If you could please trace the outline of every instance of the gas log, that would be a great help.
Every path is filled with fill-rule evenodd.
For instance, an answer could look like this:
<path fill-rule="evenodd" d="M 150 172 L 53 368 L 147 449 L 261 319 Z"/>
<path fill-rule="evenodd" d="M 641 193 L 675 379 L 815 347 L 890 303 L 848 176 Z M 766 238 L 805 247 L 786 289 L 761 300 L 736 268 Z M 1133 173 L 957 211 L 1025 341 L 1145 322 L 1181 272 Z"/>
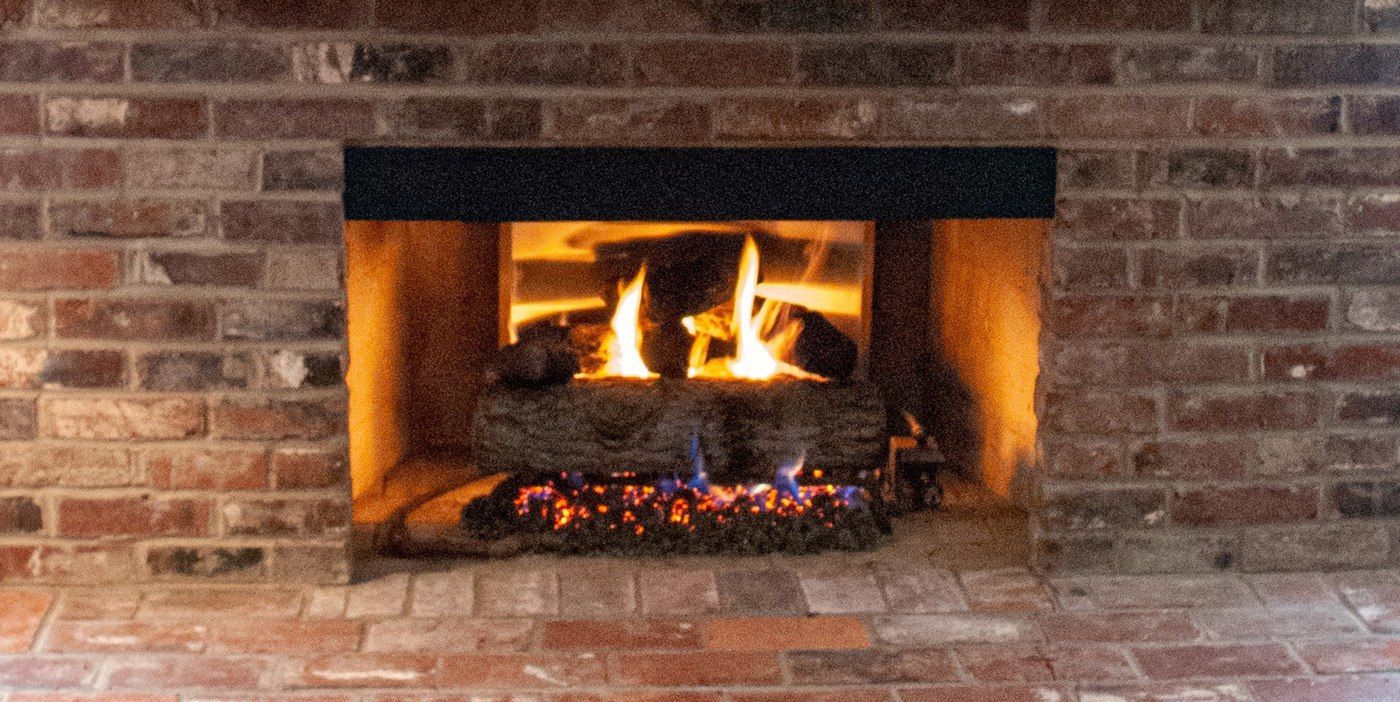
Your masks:
<path fill-rule="evenodd" d="M 606 475 L 617 472 L 688 475 L 694 466 L 688 451 L 692 436 L 699 436 L 711 479 L 717 482 L 769 481 L 779 466 L 794 461 L 805 451 L 806 478 L 818 470 L 824 473 L 823 481 L 853 483 L 865 482 L 887 460 L 886 411 L 875 386 L 866 382 L 826 382 L 786 379 L 760 381 L 704 379 L 639 381 L 626 379 L 592 379 L 545 388 L 496 387 L 480 400 L 473 424 L 473 457 L 482 470 L 522 476 L 547 476 L 569 471 Z"/>

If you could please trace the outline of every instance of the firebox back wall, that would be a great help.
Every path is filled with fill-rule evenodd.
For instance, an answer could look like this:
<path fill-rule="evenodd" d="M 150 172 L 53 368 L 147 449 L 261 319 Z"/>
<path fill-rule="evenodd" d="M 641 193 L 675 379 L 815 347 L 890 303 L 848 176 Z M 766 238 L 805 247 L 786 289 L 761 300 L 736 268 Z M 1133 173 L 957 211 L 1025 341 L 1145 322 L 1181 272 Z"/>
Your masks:
<path fill-rule="evenodd" d="M 0 172 L 0 571 L 6 579 L 106 581 L 161 577 L 333 580 L 346 576 L 349 513 L 344 391 L 333 369 L 344 343 L 340 148 L 345 142 L 548 144 L 1039 144 L 1059 147 L 1061 188 L 1042 375 L 1038 563 L 1050 568 L 1125 571 L 1395 566 L 1400 242 L 1394 201 L 1400 190 L 1393 41 L 1400 15 L 1379 3 L 1305 1 L 1284 3 L 1008 1 L 606 2 L 583 14 L 548 0 L 512 0 L 483 13 L 425 1 L 230 5 L 216 14 L 195 3 L 28 3 L 7 16 L 6 49 L 26 58 L 0 66 Z"/>

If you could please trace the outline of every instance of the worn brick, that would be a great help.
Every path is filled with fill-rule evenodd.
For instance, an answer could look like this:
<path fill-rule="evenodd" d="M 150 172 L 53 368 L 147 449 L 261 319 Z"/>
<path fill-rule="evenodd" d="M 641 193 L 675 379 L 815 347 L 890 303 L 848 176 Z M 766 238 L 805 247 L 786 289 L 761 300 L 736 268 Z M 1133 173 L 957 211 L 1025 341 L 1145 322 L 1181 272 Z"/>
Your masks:
<path fill-rule="evenodd" d="M 31 445 L 21 448 L 15 447 L 7 448 L 0 457 L 0 485 L 19 487 L 76 487 L 83 488 L 132 486 L 142 484 L 142 471 L 129 458 L 126 449 L 101 446 L 39 446 Z"/>
<path fill-rule="evenodd" d="M 1128 287 L 1128 252 L 1122 248 L 1057 246 L 1053 253 L 1053 280 L 1057 290 L 1071 291 L 1110 290 Z"/>
<path fill-rule="evenodd" d="M 1197 296 L 1182 298 L 1176 310 L 1176 326 L 1184 331 L 1220 333 L 1225 332 L 1315 332 L 1328 329 L 1330 302 L 1327 298 L 1308 295 L 1255 295 L 1251 296 Z"/>
<path fill-rule="evenodd" d="M 234 100 L 218 102 L 214 104 L 214 119 L 217 135 L 228 138 L 259 139 L 291 138 L 312 139 L 352 139 L 373 137 L 377 129 L 373 103 L 367 100 L 340 99 L 307 100 L 293 99 L 270 100 Z"/>
<path fill-rule="evenodd" d="M 823 570 L 800 573 L 800 580 L 809 611 L 815 614 L 842 614 L 881 611 L 886 609 L 884 598 L 873 573 L 864 569 L 841 569 L 830 571 Z"/>
<path fill-rule="evenodd" d="M 937 649 L 914 648 L 893 650 L 818 651 L 800 651 L 788 654 L 786 658 L 795 684 L 804 685 L 880 685 L 900 683 L 929 683 L 954 682 L 959 679 L 957 667 L 948 651 Z"/>
<path fill-rule="evenodd" d="M 1304 346 L 1266 348 L 1263 354 L 1264 378 L 1274 380 L 1389 380 L 1400 379 L 1400 347 L 1378 344 L 1354 344 L 1330 347 Z"/>
<path fill-rule="evenodd" d="M 1348 326 L 1368 331 L 1400 331 L 1400 294 L 1377 290 L 1361 290 L 1348 293 L 1344 303 L 1344 316 Z"/>
<path fill-rule="evenodd" d="M 1319 641 L 1303 643 L 1298 646 L 1300 655 L 1312 667 L 1323 674 L 1355 673 L 1393 670 L 1400 666 L 1400 645 L 1391 639 L 1357 639 L 1337 641 Z"/>
<path fill-rule="evenodd" d="M 97 672 L 98 660 L 69 657 L 41 656 L 30 655 L 0 658 L 0 684 L 9 687 L 64 689 L 80 687 Z"/>
<path fill-rule="evenodd" d="M 768 140 L 814 139 L 821 140 L 855 139 L 872 135 L 878 127 L 878 110 L 874 101 L 862 99 L 802 98 L 783 99 L 774 98 L 724 99 L 715 108 L 714 120 L 717 136 L 721 138 Z"/>
<path fill-rule="evenodd" d="M 1145 95 L 1080 95 L 1046 100 L 1045 107 L 1050 135 L 1064 138 L 1157 138 L 1187 136 L 1190 131 L 1190 100 L 1184 97 Z"/>
<path fill-rule="evenodd" d="M 224 203 L 221 207 L 221 229 L 225 239 L 238 242 L 258 242 L 304 244 L 326 243 L 339 245 L 343 238 L 341 204 L 332 202 L 237 201 Z"/>
<path fill-rule="evenodd" d="M 271 250 L 266 252 L 267 268 L 264 287 L 275 290 L 311 290 L 332 291 L 342 288 L 341 251 L 333 249 L 315 250 L 298 249 L 294 250 Z"/>
<path fill-rule="evenodd" d="M 622 85 L 628 81 L 627 66 L 622 47 L 617 44 L 556 42 L 542 43 L 501 42 L 492 44 L 465 58 L 462 68 L 465 80 L 496 85 L 513 85 L 599 87 Z"/>
<path fill-rule="evenodd" d="M 11 40 L 0 42 L 0 80 L 20 82 L 90 82 L 113 83 L 122 81 L 124 45 L 113 42 L 56 42 Z"/>
<path fill-rule="evenodd" d="M 1284 2 L 1265 0 L 1210 0 L 1201 6 L 1203 31 L 1212 33 L 1265 34 L 1347 34 L 1353 30 L 1353 7 L 1325 0 L 1291 0 Z"/>
<path fill-rule="evenodd" d="M 638 584 L 643 613 L 650 615 L 684 615 L 718 611 L 720 604 L 716 581 L 713 573 L 705 570 L 648 569 L 638 575 Z"/>
<path fill-rule="evenodd" d="M 716 574 L 721 609 L 728 612 L 743 613 L 806 614 L 807 607 L 798 576 L 791 571 L 774 569 L 758 569 L 754 570 L 725 570 Z"/>
<path fill-rule="evenodd" d="M 256 185 L 256 154 L 247 151 L 227 149 L 184 148 L 157 150 L 133 150 L 125 153 L 122 160 L 123 180 L 130 187 L 154 190 L 207 190 L 252 191 Z"/>
<path fill-rule="evenodd" d="M 1317 519 L 1318 513 L 1318 490 L 1310 486 L 1286 486 L 1249 485 L 1251 486 L 1215 487 L 1175 491 L 1171 513 L 1173 523 L 1187 526 L 1214 527 L 1299 522 Z"/>
<path fill-rule="evenodd" d="M 1275 50 L 1273 60 L 1273 78 L 1276 83 L 1286 86 L 1346 85 L 1397 85 L 1396 69 L 1400 64 L 1400 48 L 1388 45 L 1370 45 L 1342 44 L 1338 45 L 1309 45 L 1281 47 Z"/>
<path fill-rule="evenodd" d="M 209 128 L 203 100 L 188 98 L 146 98 L 79 96 L 56 96 L 45 99 L 44 108 L 46 133 L 55 135 L 91 137 L 188 139 L 203 136 Z"/>
<path fill-rule="evenodd" d="M 1058 296 L 1052 308 L 1052 323 L 1056 334 L 1067 337 L 1147 336 L 1164 336 L 1171 331 L 1173 310 L 1170 298 L 1148 295 L 1078 296 L 1077 295 Z M 1327 307 L 1324 300 L 1322 321 L 1325 325 Z"/>
<path fill-rule="evenodd" d="M 57 624 L 52 630 L 44 647 L 46 651 L 69 653 L 92 653 L 135 652 L 162 653 L 196 653 L 204 650 L 209 628 L 203 624 L 179 622 L 95 621 L 65 621 Z"/>
<path fill-rule="evenodd" d="M 247 355 L 212 352 L 159 352 L 141 355 L 134 364 L 138 383 L 142 389 L 161 391 L 197 391 L 248 388 L 252 383 L 257 369 Z"/>
<path fill-rule="evenodd" d="M 345 371 L 342 356 L 338 353 L 306 353 L 287 350 L 282 350 L 266 355 L 259 363 L 265 369 L 263 382 L 265 387 L 277 389 L 315 388 L 338 387 L 345 383 Z"/>
<path fill-rule="evenodd" d="M 271 536 L 284 537 L 307 536 L 334 536 L 343 534 L 349 529 L 351 518 L 348 501 L 329 499 L 266 499 L 238 498 L 225 501 L 219 509 L 225 534 L 236 536 Z"/>
<path fill-rule="evenodd" d="M 0 341 L 11 341 L 31 339 L 41 335 L 46 331 L 47 321 L 42 309 L 42 302 L 12 299 L 0 299 Z"/>
<path fill-rule="evenodd" d="M 1088 4 L 1067 0 L 1047 0 L 1044 9 L 1046 27 L 1053 30 L 1066 31 L 1181 31 L 1191 29 L 1192 4 L 1187 0 L 1160 0 L 1156 2 L 1142 3 L 1119 0 Z"/>
<path fill-rule="evenodd" d="M 225 398 L 210 406 L 209 418 L 210 434 L 217 438 L 258 440 L 263 439 L 319 439 L 343 435 L 346 430 L 346 407 L 343 399 L 307 400 L 289 400 Z"/>
<path fill-rule="evenodd" d="M 919 615 L 888 615 L 877 617 L 871 622 L 875 638 L 878 642 L 892 646 L 941 646 L 966 643 L 1004 643 L 1027 642 L 1037 639 L 1039 635 L 1033 624 L 1025 618 L 1002 615 L 972 614 L 923 614 Z"/>
<path fill-rule="evenodd" d="M 1349 392 L 1338 397 L 1336 403 L 1336 417 L 1343 423 L 1357 423 L 1375 426 L 1389 426 L 1400 423 L 1400 392 Z"/>
<path fill-rule="evenodd" d="M 651 86 L 700 86 L 709 87 L 779 85 L 791 83 L 793 79 L 793 50 L 786 45 L 748 42 L 673 41 L 641 44 L 634 51 L 632 62 L 633 74 L 637 84 Z"/>
<path fill-rule="evenodd" d="M 1247 286 L 1257 283 L 1259 260 L 1259 251 L 1246 248 L 1206 248 L 1197 246 L 1187 249 L 1170 250 L 1152 249 L 1142 251 L 1140 265 L 1141 284 L 1147 288 L 1158 287 L 1182 288 L 1228 286 Z"/>
<path fill-rule="evenodd" d="M 209 530 L 210 505 L 206 502 L 189 499 L 153 497 L 133 498 L 94 498 L 90 499 L 68 498 L 61 500 L 58 506 L 58 532 L 67 537 L 90 538 L 123 535 L 156 536 L 205 536 Z"/>
<path fill-rule="evenodd" d="M 153 689 L 161 687 L 236 690 L 256 690 L 273 665 L 268 659 L 239 658 L 220 656 L 139 656 L 121 658 L 108 667 L 106 672 L 108 684 L 112 689 Z"/>
<path fill-rule="evenodd" d="M 222 312 L 222 332 L 225 339 L 256 340 L 341 340 L 345 331 L 345 312 L 343 304 L 338 301 L 249 300 L 229 303 Z"/>
<path fill-rule="evenodd" d="M 36 249 L 0 248 L 0 289 L 24 291 L 63 289 L 99 289 L 112 287 L 116 284 L 118 260 L 115 252 L 91 249 Z"/>
<path fill-rule="evenodd" d="M 560 576 L 560 612 L 564 615 L 578 617 L 601 617 L 630 614 L 638 607 L 634 579 L 630 573 L 602 572 L 565 573 Z"/>
<path fill-rule="evenodd" d="M 1236 345 L 1175 344 L 1158 342 L 1138 343 L 1107 342 L 1090 344 L 1057 345 L 1051 349 L 1048 371 L 1054 380 L 1065 385 L 1145 385 L 1167 382 L 1207 382 L 1248 380 L 1250 373 L 1250 356 L 1248 347 Z"/>
<path fill-rule="evenodd" d="M 529 649 L 533 638 L 534 622 L 528 619 L 483 618 L 471 619 L 457 617 L 438 619 L 410 618 L 389 619 L 370 623 L 367 628 L 364 650 L 372 652 L 392 652 L 453 653 L 479 651 L 488 652 L 520 652 Z"/>
<path fill-rule="evenodd" d="M 1327 506 L 1331 513 L 1344 518 L 1400 517 L 1400 484 L 1368 481 L 1339 483 L 1329 487 L 1326 493 Z"/>
<path fill-rule="evenodd" d="M 1162 45 L 1130 46 L 1120 50 L 1115 74 L 1121 83 L 1167 83 L 1174 84 L 1197 83 L 1247 83 L 1256 81 L 1261 52 L 1255 47 L 1220 45 L 1185 45 L 1174 43 Z"/>
<path fill-rule="evenodd" d="M 781 677 L 777 657 L 771 653 L 753 652 L 680 652 L 676 653 L 627 653 L 616 655 L 613 672 L 615 681 L 625 685 L 671 686 L 777 685 Z"/>
<path fill-rule="evenodd" d="M 1144 477 L 1217 480 L 1243 477 L 1255 471 L 1263 459 L 1260 448 L 1254 440 L 1242 438 L 1211 438 L 1207 439 L 1156 439 L 1140 443 L 1133 448 L 1130 455 L 1134 473 Z"/>
<path fill-rule="evenodd" d="M 104 149 L 66 149 L 0 148 L 0 190 L 16 192 L 28 191 L 109 189 L 117 185 L 120 177 L 119 157 L 115 151 Z"/>
<path fill-rule="evenodd" d="M 1130 188 L 1136 185 L 1135 153 L 1128 151 L 1113 151 L 1062 149 L 1057 152 L 1058 185 L 1062 188 Z M 1066 198 L 1057 205 L 1057 217 L 1063 216 L 1062 209 L 1068 204 L 1085 204 L 1089 202 Z"/>
<path fill-rule="evenodd" d="M 337 152 L 315 151 L 278 151 L 264 154 L 262 168 L 262 188 L 266 191 L 328 191 L 339 192 L 344 187 L 344 171 L 341 154 Z"/>
<path fill-rule="evenodd" d="M 161 286 L 174 285 L 209 286 L 254 288 L 263 278 L 263 256 L 256 253 L 202 253 L 167 251 L 133 253 L 127 260 L 127 281 L 132 284 Z"/>
<path fill-rule="evenodd" d="M 1257 199 L 1212 198 L 1208 199 L 1192 199 L 1187 203 L 1186 218 L 1189 237 L 1201 239 L 1252 239 L 1323 238 L 1341 234 L 1342 222 L 1337 201 L 1325 198 L 1280 196 Z"/>
<path fill-rule="evenodd" d="M 1157 400 L 1149 394 L 1121 392 L 1114 393 L 1082 391 L 1078 392 L 1053 392 L 1046 397 L 1043 411 L 1047 428 L 1053 431 L 1072 433 L 1146 433 L 1154 430 L 1157 423 Z"/>
<path fill-rule="evenodd" d="M 127 440 L 180 439 L 202 434 L 204 427 L 204 406 L 199 400 L 183 398 L 89 398 L 47 397 L 40 401 L 39 416 L 42 436 L 57 438 Z"/>
<path fill-rule="evenodd" d="M 1070 698 L 1067 692 L 1060 686 L 1036 686 L 991 684 L 990 685 L 914 688 L 900 691 L 900 698 L 905 702 L 1068 702 Z"/>
<path fill-rule="evenodd" d="M 1314 678 L 1299 678 L 1255 681 L 1249 684 L 1255 700 L 1262 702 L 1327 702 L 1333 700 L 1387 700 L 1400 696 L 1400 676 L 1391 674 L 1348 677 Z"/>
<path fill-rule="evenodd" d="M 263 451 L 258 449 L 189 447 L 185 448 L 163 448 L 151 449 L 142 453 L 140 463 L 150 484 L 155 488 L 177 490 L 249 490 L 262 489 L 269 486 L 268 463 Z"/>
<path fill-rule="evenodd" d="M 1304 429 L 1314 427 L 1318 420 L 1317 398 L 1308 393 L 1299 392 L 1243 391 L 1183 391 L 1173 395 L 1169 404 L 1169 424 L 1175 428 L 1185 430 L 1241 431 L 1267 429 Z"/>
<path fill-rule="evenodd" d="M 1120 446 L 1116 442 L 1088 440 L 1059 440 L 1047 443 L 1046 454 L 1046 467 L 1048 474 L 1057 478 L 1078 479 L 1098 479 L 1124 475 L 1127 471 Z"/>
<path fill-rule="evenodd" d="M 60 299 L 55 301 L 55 332 L 60 338 L 130 340 L 213 340 L 215 317 L 211 304 L 194 301 L 170 301 L 154 299 Z"/>
<path fill-rule="evenodd" d="M 1400 279 L 1400 250 L 1390 246 L 1370 244 L 1321 244 L 1317 245 L 1293 245 L 1272 250 L 1267 257 L 1265 273 L 1267 280 L 1282 283 L 1371 283 L 1384 284 Z"/>
<path fill-rule="evenodd" d="M 1037 86 L 1046 85 L 1100 85 L 1110 83 L 1113 78 L 1112 49 L 1106 45 L 1086 44 L 1010 43 L 994 43 L 986 42 L 962 46 L 960 81 L 973 84 Z"/>
<path fill-rule="evenodd" d="M 61 29 L 96 28 L 189 29 L 198 27 L 202 19 L 196 5 L 175 0 L 152 0 L 144 2 L 123 2 L 119 0 L 39 0 L 34 3 L 34 20 L 37 26 Z"/>
<path fill-rule="evenodd" d="M 1137 649 L 1132 653 L 1148 678 L 1163 679 L 1209 677 L 1287 675 L 1301 673 L 1301 665 L 1294 660 L 1281 645 L 1272 643 L 1252 644 L 1199 644 Z"/>
<path fill-rule="evenodd" d="M 1153 642 L 1191 641 L 1200 637 L 1200 632 L 1189 617 L 1183 612 L 1108 612 L 1097 611 L 1090 613 L 1058 612 L 1041 617 L 1037 623 L 1050 641 L 1063 642 Z"/>
<path fill-rule="evenodd" d="M 896 98 L 882 105 L 885 132 L 893 138 L 923 139 L 988 140 L 1042 136 L 1048 133 L 1040 101 L 1035 98 L 970 95 L 928 95 Z"/>
<path fill-rule="evenodd" d="M 569 142 L 642 143 L 663 142 L 698 142 L 709 138 L 712 121 L 708 107 L 702 103 L 688 100 L 644 100 L 590 99 L 549 102 L 543 106 L 544 123 L 543 136 L 548 139 Z"/>
<path fill-rule="evenodd" d="M 1220 97 L 1206 97 L 1198 100 L 1193 117 L 1194 128 L 1203 135 L 1213 136 L 1266 137 L 1283 137 L 1333 134 L 1340 131 L 1341 98 L 1277 98 L 1271 99 Z"/>
<path fill-rule="evenodd" d="M 44 528 L 44 520 L 41 506 L 31 498 L 18 496 L 0 497 L 0 534 L 11 535 L 39 532 Z"/>
<path fill-rule="evenodd" d="M 372 10 L 374 3 L 369 0 L 313 0 L 291 4 L 270 0 L 221 0 L 212 5 L 212 16 L 208 21 L 215 27 L 267 29 L 347 29 L 367 26 L 372 19 Z"/>
<path fill-rule="evenodd" d="M 540 646 L 546 649 L 561 650 L 633 649 L 696 649 L 704 647 L 704 632 L 697 622 L 681 620 L 628 619 L 615 621 L 579 620 L 564 620 L 544 622 Z M 725 620 L 713 620 L 711 626 L 716 622 Z"/>
<path fill-rule="evenodd" d="M 1358 234 L 1372 236 L 1392 236 L 1400 233 L 1400 196 L 1389 194 L 1373 194 L 1369 195 L 1359 195 L 1349 199 L 1344 205 L 1343 210 L 1347 230 Z"/>
<path fill-rule="evenodd" d="M 947 44 L 891 44 L 863 43 L 859 44 L 814 44 L 803 46 L 798 53 L 796 61 L 798 81 L 804 85 L 827 86 L 928 86 L 947 85 L 953 83 L 955 58 L 954 46 Z"/>
<path fill-rule="evenodd" d="M 451 80 L 455 75 L 456 58 L 451 48 L 444 44 L 334 42 L 298 45 L 292 48 L 293 72 L 297 81 L 312 83 L 340 84 L 351 83 L 441 83 Z"/>
<path fill-rule="evenodd" d="M 1400 161 L 1395 150 L 1380 148 L 1331 149 L 1327 148 L 1265 149 L 1262 159 L 1262 186 L 1311 186 L 1328 187 L 1373 186 L 1379 187 L 1400 185 Z"/>
<path fill-rule="evenodd" d="M 1320 525 L 1253 532 L 1247 532 L 1242 540 L 1241 564 L 1245 570 L 1257 572 L 1284 570 L 1333 570 L 1378 567 L 1384 563 L 1389 537 L 1384 528 L 1370 523 L 1353 522 L 1344 524 Z"/>
<path fill-rule="evenodd" d="M 1164 152 L 1149 152 L 1139 162 L 1142 180 L 1149 186 L 1190 188 L 1227 188 L 1249 185 L 1253 182 L 1254 160 L 1250 152 L 1216 149 L 1192 149 Z"/>
<path fill-rule="evenodd" d="M 375 4 L 375 25 L 399 30 L 425 32 L 443 32 L 455 34 L 482 35 L 532 32 L 538 25 L 540 20 L 536 3 L 519 0 L 507 0 L 485 4 L 463 4 L 449 0 L 407 0 L 399 2 Z"/>
<path fill-rule="evenodd" d="M 50 203 L 48 229 L 53 236 L 120 239 L 201 237 L 207 232 L 206 206 L 202 202 L 174 200 L 135 199 L 100 201 L 62 201 Z"/>
<path fill-rule="evenodd" d="M 1070 530 L 1097 530 L 1158 527 L 1166 524 L 1168 492 L 1158 488 L 1137 488 L 1117 489 L 1091 487 L 1087 488 L 1053 489 L 1048 491 L 1036 517 L 1046 529 L 1061 531 Z"/>
<path fill-rule="evenodd" d="M 256 547 L 244 547 L 228 548 L 218 547 L 158 546 L 147 550 L 145 562 L 152 575 L 158 578 L 190 578 L 224 580 L 257 580 L 266 576 L 265 566 L 267 558 L 265 549 Z"/>
<path fill-rule="evenodd" d="M 924 567 L 906 568 L 880 568 L 876 570 L 876 577 L 885 595 L 889 611 L 896 613 L 932 613 L 966 611 L 968 607 L 956 580 L 949 571 Z"/>
<path fill-rule="evenodd" d="M 1026 682 L 1064 680 L 1097 681 L 1128 680 L 1137 678 L 1124 652 L 1111 649 L 1070 645 L 1039 645 L 1034 646 L 958 648 L 958 654 L 966 669 L 974 678 L 989 682 Z"/>
<path fill-rule="evenodd" d="M 1149 239 L 1178 239 L 1178 224 L 1181 205 L 1177 200 L 1160 200 L 1117 198 L 1067 198 L 1058 199 L 1056 208 L 1055 233 L 1060 238 L 1090 241 L 1142 240 Z"/>
<path fill-rule="evenodd" d="M 286 47 L 274 44 L 240 41 L 206 41 L 187 43 L 134 43 L 130 50 L 131 75 L 134 80 L 148 82 L 214 82 L 237 83 L 272 81 L 284 81 L 291 77 L 290 53 Z"/>

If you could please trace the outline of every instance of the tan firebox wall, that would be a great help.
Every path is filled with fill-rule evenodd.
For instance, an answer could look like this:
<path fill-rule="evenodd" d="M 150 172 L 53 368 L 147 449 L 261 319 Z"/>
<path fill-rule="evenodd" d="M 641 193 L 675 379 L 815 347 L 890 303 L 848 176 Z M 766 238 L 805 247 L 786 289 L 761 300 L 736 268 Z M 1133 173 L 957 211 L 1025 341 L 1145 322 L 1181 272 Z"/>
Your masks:
<path fill-rule="evenodd" d="M 999 494 L 1017 496 L 1024 474 L 1034 465 L 1036 425 L 1035 392 L 1038 370 L 1039 310 L 1045 224 L 1044 220 L 995 219 L 987 220 L 948 220 L 935 223 L 933 301 L 934 333 L 945 360 L 972 399 L 971 413 L 981 441 L 975 476 Z"/>

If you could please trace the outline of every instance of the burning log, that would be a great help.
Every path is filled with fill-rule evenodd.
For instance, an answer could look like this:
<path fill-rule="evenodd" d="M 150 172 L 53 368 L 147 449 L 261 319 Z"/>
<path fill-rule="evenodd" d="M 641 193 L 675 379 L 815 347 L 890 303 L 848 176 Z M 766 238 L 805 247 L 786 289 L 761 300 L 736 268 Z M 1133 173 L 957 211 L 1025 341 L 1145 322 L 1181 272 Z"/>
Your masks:
<path fill-rule="evenodd" d="M 531 327 L 527 333 L 522 332 L 520 341 L 502 348 L 499 357 L 497 371 L 501 383 L 507 386 L 527 388 L 567 384 L 580 369 L 578 356 L 569 338 L 569 328 L 551 325 Z"/>
<path fill-rule="evenodd" d="M 786 379 L 755 381 L 708 379 L 638 381 L 634 380 L 592 379 L 561 386 L 537 389 L 497 388 L 481 399 L 473 423 L 473 457 L 483 470 L 525 476 L 553 475 L 565 470 L 604 475 L 624 470 L 644 474 L 688 474 L 693 463 L 688 453 L 691 436 L 699 437 L 711 474 L 720 481 L 770 480 L 775 469 L 805 450 L 809 472 L 820 471 L 837 482 L 862 484 L 886 462 L 886 409 L 873 385 L 863 382 L 823 382 Z"/>
<path fill-rule="evenodd" d="M 859 354 L 858 346 L 855 341 L 836 327 L 821 314 L 810 310 L 798 309 L 793 316 L 802 325 L 792 350 L 794 364 L 804 370 L 834 380 L 843 380 L 850 377 L 855 371 Z"/>

